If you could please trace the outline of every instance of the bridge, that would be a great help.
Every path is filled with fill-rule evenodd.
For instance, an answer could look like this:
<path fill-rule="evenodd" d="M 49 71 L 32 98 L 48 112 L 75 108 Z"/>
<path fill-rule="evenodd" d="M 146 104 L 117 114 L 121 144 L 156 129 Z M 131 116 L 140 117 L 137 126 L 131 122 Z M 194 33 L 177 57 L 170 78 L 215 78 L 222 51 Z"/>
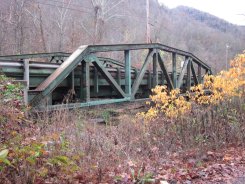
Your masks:
<path fill-rule="evenodd" d="M 86 45 L 79 47 L 73 54 L 60 52 L 48 53 L 28 54 L 0 56 L 0 72 L 3 72 L 6 76 L 11 77 L 25 85 L 25 103 L 35 107 L 44 107 L 52 110 L 65 108 L 68 109 L 97 105 L 123 102 L 141 99 L 148 98 L 151 92 L 151 89 L 157 85 L 167 85 L 169 90 L 179 88 L 184 92 L 194 85 L 202 83 L 204 75 L 212 73 L 211 67 L 191 53 L 164 45 L 156 42 L 151 44 L 128 44 L 106 45 Z M 133 67 L 132 63 L 139 65 L 141 67 Z M 172 59 L 165 59 L 167 55 Z"/>

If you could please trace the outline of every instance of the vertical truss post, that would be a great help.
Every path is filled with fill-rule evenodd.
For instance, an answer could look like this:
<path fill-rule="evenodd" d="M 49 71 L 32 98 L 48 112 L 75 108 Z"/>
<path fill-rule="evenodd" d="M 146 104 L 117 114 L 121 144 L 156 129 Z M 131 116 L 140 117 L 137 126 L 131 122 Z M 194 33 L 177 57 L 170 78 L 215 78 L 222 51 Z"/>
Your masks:
<path fill-rule="evenodd" d="M 192 60 L 191 61 L 191 68 L 193 79 L 195 85 L 198 85 L 199 82 L 196 74 L 194 66 Z"/>
<path fill-rule="evenodd" d="M 148 70 L 148 80 L 147 78 L 148 89 L 151 89 L 152 87 L 152 75 L 150 70 Z"/>
<path fill-rule="evenodd" d="M 158 59 L 159 65 L 163 73 L 167 83 L 168 89 L 171 90 L 174 88 L 173 85 L 171 78 L 168 73 L 167 69 L 164 63 L 162 58 L 161 57 L 159 53 L 158 55 Z"/>
<path fill-rule="evenodd" d="M 85 75 L 85 86 L 86 90 L 85 88 L 86 92 L 86 96 L 85 94 L 86 98 L 86 102 L 90 101 L 90 71 L 89 62 L 86 62 L 85 67 L 86 72 Z"/>
<path fill-rule="evenodd" d="M 71 93 L 71 98 L 73 99 L 75 96 L 75 73 L 73 69 L 71 73 L 71 75 L 70 73 L 68 80 L 69 78 L 68 84 L 69 82 Z"/>
<path fill-rule="evenodd" d="M 120 87 L 121 85 L 121 70 L 118 66 L 117 71 L 117 82 Z"/>
<path fill-rule="evenodd" d="M 138 71 L 136 67 L 134 70 L 135 77 L 133 78 L 136 79 L 138 75 Z"/>
<path fill-rule="evenodd" d="M 30 78 L 29 73 L 30 75 L 29 70 L 29 60 L 24 60 L 24 80 L 26 81 L 26 85 L 24 91 L 24 104 L 27 105 L 28 105 L 28 96 L 29 84 Z"/>
<path fill-rule="evenodd" d="M 177 86 L 177 79 L 176 64 L 176 53 L 172 53 L 172 75 L 173 87 L 176 88 Z"/>
<path fill-rule="evenodd" d="M 185 75 L 188 64 L 190 62 L 188 57 L 185 57 L 185 60 L 181 70 L 181 72 L 178 78 L 177 87 L 177 88 L 181 88 L 183 83 L 184 75 Z"/>
<path fill-rule="evenodd" d="M 201 66 L 202 65 L 198 64 L 198 81 L 200 85 L 202 83 L 202 79 Z"/>
<path fill-rule="evenodd" d="M 131 96 L 131 63 L 130 52 L 131 51 L 127 50 L 124 52 L 125 56 L 125 90 L 126 96 Z"/>
<path fill-rule="evenodd" d="M 160 71 L 161 75 L 160 73 L 161 79 L 161 85 L 164 85 L 164 75 L 163 71 Z"/>
<path fill-rule="evenodd" d="M 132 88 L 132 92 L 131 99 L 134 99 L 141 82 L 145 74 L 147 68 L 149 64 L 154 53 L 153 49 L 149 49 L 149 52 L 141 69 L 135 80 Z"/>
<path fill-rule="evenodd" d="M 206 69 L 206 73 L 205 74 L 209 75 L 210 73 L 209 69 Z"/>
<path fill-rule="evenodd" d="M 82 75 L 80 80 L 81 84 L 81 94 L 80 96 L 83 101 L 85 100 L 86 102 L 90 101 L 90 77 L 89 62 L 87 62 L 83 61 L 82 64 Z"/>
<path fill-rule="evenodd" d="M 96 96 L 99 92 L 99 83 L 98 76 L 98 72 L 97 68 L 94 67 L 94 93 Z"/>
<path fill-rule="evenodd" d="M 190 90 L 191 86 L 191 66 L 192 62 L 190 59 L 187 65 L 187 90 Z"/>
<path fill-rule="evenodd" d="M 158 61 L 158 56 L 157 58 L 158 54 L 158 50 L 156 48 L 155 54 L 153 56 L 153 87 L 152 85 L 153 89 L 157 84 L 158 86 L 158 71 L 157 67 Z"/>
<path fill-rule="evenodd" d="M 125 93 L 124 92 L 121 87 L 122 86 L 119 86 L 117 82 L 106 69 L 99 59 L 95 56 L 92 56 L 93 64 L 98 70 L 106 80 L 117 93 L 122 97 L 126 97 Z"/>
<path fill-rule="evenodd" d="M 84 68 L 83 70 L 84 67 L 83 64 L 84 66 L 84 61 L 81 62 L 80 78 L 80 83 L 79 94 L 80 100 L 83 100 L 84 99 L 83 88 L 83 76 L 84 78 L 83 73 Z"/>
<path fill-rule="evenodd" d="M 74 69 L 71 73 L 71 88 L 73 94 L 75 90 L 75 82 Z"/>

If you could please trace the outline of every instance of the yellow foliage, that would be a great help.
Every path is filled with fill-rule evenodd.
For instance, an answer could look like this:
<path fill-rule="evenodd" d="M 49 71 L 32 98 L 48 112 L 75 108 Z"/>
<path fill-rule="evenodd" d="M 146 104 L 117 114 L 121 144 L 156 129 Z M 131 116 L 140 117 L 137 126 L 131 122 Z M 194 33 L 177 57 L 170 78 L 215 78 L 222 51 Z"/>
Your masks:
<path fill-rule="evenodd" d="M 186 92 L 189 94 L 190 100 L 188 101 L 181 95 L 179 89 L 175 89 L 169 92 L 167 90 L 167 86 L 157 86 L 152 90 L 153 94 L 150 98 L 154 105 L 145 113 L 137 114 L 147 120 L 151 120 L 162 115 L 166 115 L 167 117 L 174 118 L 180 117 L 187 112 L 191 110 L 191 102 L 203 105 L 216 105 L 224 100 L 229 100 L 234 96 L 240 97 L 245 94 L 245 50 L 242 54 L 238 55 L 235 59 L 231 61 L 231 68 L 227 71 L 222 71 L 216 75 L 206 75 L 204 78 L 204 83 L 198 85 L 191 88 L 190 92 Z M 211 91 L 211 95 L 205 95 L 205 90 Z M 150 102 L 147 103 L 150 104 Z"/>
<path fill-rule="evenodd" d="M 222 71 L 218 74 L 214 76 L 215 75 L 205 76 L 204 79 L 204 84 L 200 84 L 197 86 L 192 87 L 191 90 L 195 95 L 191 96 L 191 99 L 199 104 L 207 104 L 205 105 L 212 104 L 217 104 L 223 101 L 224 100 L 228 100 L 236 96 L 240 97 L 244 94 L 245 78 L 245 52 L 242 54 L 238 55 L 235 59 L 231 61 L 231 68 L 227 71 Z M 204 95 L 204 90 L 208 90 L 212 93 L 209 97 Z"/>
<path fill-rule="evenodd" d="M 173 90 L 168 93 L 167 88 L 166 86 L 156 86 L 152 91 L 154 95 L 150 96 L 151 101 L 155 104 L 154 106 L 149 109 L 146 113 L 140 113 L 140 116 L 142 116 L 147 120 L 151 120 L 157 117 L 161 114 L 165 114 L 167 117 L 176 118 L 180 116 L 190 110 L 191 106 L 190 102 L 186 101 L 184 97 L 180 95 L 180 90 L 178 89 Z"/>

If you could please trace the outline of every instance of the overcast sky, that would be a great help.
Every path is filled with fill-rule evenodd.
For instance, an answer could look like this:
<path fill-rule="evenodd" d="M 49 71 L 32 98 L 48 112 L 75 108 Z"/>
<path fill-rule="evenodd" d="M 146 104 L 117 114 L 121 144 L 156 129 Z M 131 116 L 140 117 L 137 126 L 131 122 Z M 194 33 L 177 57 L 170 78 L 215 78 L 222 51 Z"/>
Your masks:
<path fill-rule="evenodd" d="M 232 23 L 240 25 L 245 25 L 245 0 L 158 0 L 159 2 L 164 4 L 165 5 L 170 8 L 174 8 L 180 5 L 183 5 L 195 8 L 209 13 L 226 20 Z"/>

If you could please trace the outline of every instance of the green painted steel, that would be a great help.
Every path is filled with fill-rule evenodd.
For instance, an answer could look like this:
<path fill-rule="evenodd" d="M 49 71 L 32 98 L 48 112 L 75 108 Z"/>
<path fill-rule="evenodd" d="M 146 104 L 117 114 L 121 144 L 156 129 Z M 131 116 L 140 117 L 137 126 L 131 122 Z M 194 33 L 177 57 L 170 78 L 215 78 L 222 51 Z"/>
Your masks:
<path fill-rule="evenodd" d="M 198 85 L 199 83 L 195 70 L 193 63 L 192 61 L 191 64 L 191 68 L 193 79 L 195 85 Z"/>
<path fill-rule="evenodd" d="M 133 84 L 132 91 L 131 99 L 134 99 L 135 97 L 135 95 L 137 91 L 142 80 L 148 66 L 151 60 L 154 53 L 154 50 L 150 49 L 145 61 L 139 73 L 137 78 L 134 82 Z"/>
<path fill-rule="evenodd" d="M 188 63 L 190 62 L 190 59 L 188 58 L 186 58 L 184 62 L 183 67 L 182 66 L 181 72 L 178 78 L 177 87 L 177 88 L 181 88 L 183 81 L 184 76 L 186 72 Z"/>
<path fill-rule="evenodd" d="M 88 46 L 90 53 L 102 52 L 119 51 L 131 50 L 150 49 L 157 49 L 168 52 L 173 53 L 173 52 L 179 55 L 183 56 L 187 56 L 191 57 L 196 64 L 199 64 L 204 68 L 211 71 L 211 68 L 205 63 L 191 53 L 181 50 L 171 47 L 158 43 L 153 43 L 149 44 L 127 44 L 107 45 L 92 45 Z M 68 57 L 72 54 L 68 53 L 59 52 L 56 52 L 52 53 L 48 53 L 28 54 L 16 55 L 0 56 L 1 61 L 2 60 L 7 59 L 21 59 L 40 58 L 60 57 Z M 114 60 L 111 61 L 114 62 Z M 116 61 L 115 64 L 117 63 Z"/>
<path fill-rule="evenodd" d="M 99 72 L 100 70 L 100 72 L 111 85 L 119 94 L 120 95 L 123 97 L 127 97 L 126 96 L 124 92 L 120 86 L 118 85 L 116 81 L 106 69 L 102 64 L 97 57 L 94 56 L 94 61 L 93 63 L 95 67 L 96 67 Z"/>
<path fill-rule="evenodd" d="M 126 96 L 130 97 L 131 95 L 131 61 L 130 52 L 131 51 L 127 50 L 125 52 L 125 90 Z"/>
<path fill-rule="evenodd" d="M 51 53 L 39 53 L 29 54 L 13 55 L 0 56 L 0 60 L 14 60 L 12 59 L 21 60 L 27 59 L 40 58 L 51 58 L 49 59 L 56 58 L 65 58 L 70 56 L 71 55 L 70 53 L 58 52 L 53 52 Z"/>
<path fill-rule="evenodd" d="M 202 68 L 200 64 L 198 64 L 198 79 L 199 83 L 202 83 Z"/>
<path fill-rule="evenodd" d="M 55 105 L 44 107 L 40 107 L 36 109 L 38 110 L 45 111 L 45 110 L 49 111 L 65 109 L 70 109 L 86 107 L 93 106 L 109 104 L 125 102 L 130 101 L 130 98 L 128 97 L 124 97 L 126 98 L 118 99 L 110 99 L 104 100 L 92 101 L 84 103 L 73 103 L 65 104 Z"/>
<path fill-rule="evenodd" d="M 94 69 L 94 77 L 93 75 L 94 81 L 93 79 L 94 85 L 93 83 L 94 87 L 94 93 L 97 95 L 99 92 L 99 80 L 98 71 L 95 67 Z"/>
<path fill-rule="evenodd" d="M 173 83 L 172 82 L 171 77 L 170 77 L 166 67 L 159 53 L 158 56 L 158 61 L 161 69 L 164 75 L 167 82 L 167 85 L 170 90 L 174 89 Z"/>
<path fill-rule="evenodd" d="M 35 89 L 35 91 L 40 91 L 40 93 L 34 97 L 30 103 L 34 106 L 38 105 L 38 104 L 42 99 L 50 94 L 64 79 L 68 76 L 71 71 L 75 69 L 75 68 L 79 63 L 87 54 L 88 53 L 87 48 L 89 46 L 81 46 L 64 62 L 60 65 L 60 67 L 55 70 L 48 78 Z"/>
<path fill-rule="evenodd" d="M 121 69 L 119 68 L 117 68 L 117 82 L 120 87 L 121 87 L 122 83 L 121 85 Z"/>
<path fill-rule="evenodd" d="M 90 100 L 90 67 L 89 63 L 86 62 L 85 65 L 85 88 L 86 92 L 85 96 L 86 98 L 86 102 L 89 102 Z"/>
<path fill-rule="evenodd" d="M 33 59 L 48 58 L 53 63 L 29 62 L 29 69 L 30 84 L 29 97 L 29 101 L 33 106 L 37 106 L 42 99 L 48 98 L 53 101 L 61 99 L 70 89 L 74 94 L 73 99 L 79 97 L 85 103 L 74 103 L 68 104 L 68 108 L 77 106 L 80 107 L 90 105 L 88 104 L 113 103 L 118 101 L 116 99 L 111 101 L 105 100 L 102 102 L 98 100 L 92 102 L 92 97 L 107 97 L 112 96 L 120 99 L 119 101 L 127 99 L 134 100 L 136 96 L 141 98 L 149 95 L 150 89 L 158 84 L 162 85 L 166 84 L 170 90 L 182 86 L 189 89 L 192 83 L 197 84 L 202 80 L 201 69 L 205 70 L 208 74 L 212 73 L 211 68 L 191 53 L 170 47 L 157 43 L 151 44 L 129 44 L 107 45 L 92 45 L 79 47 L 73 54 L 65 53 L 49 53 L 3 56 L 0 59 L 7 60 L 4 62 L 0 62 L 0 67 L 3 66 L 3 72 L 20 80 L 23 78 L 25 72 L 22 61 L 11 62 L 10 59 Z M 139 72 L 136 68 L 131 66 L 131 60 L 130 53 L 134 50 L 140 50 L 148 48 L 149 52 Z M 110 58 L 106 58 L 95 56 L 100 52 L 112 52 L 115 51 L 124 51 L 125 56 L 124 63 Z M 166 67 L 159 53 L 160 51 L 172 53 L 172 71 L 168 72 Z M 178 78 L 176 67 L 177 55 L 183 56 L 190 61 L 184 67 Z M 145 72 L 152 61 L 153 71 Z M 193 63 L 198 64 L 198 75 L 197 77 Z M 62 64 L 54 63 L 53 60 L 62 62 Z M 159 63 L 161 71 L 159 73 L 157 67 Z M 184 74 L 187 68 L 187 76 Z"/>
<path fill-rule="evenodd" d="M 158 71 L 157 67 L 158 61 L 158 56 L 157 58 L 158 54 L 158 50 L 156 50 L 155 54 L 153 56 L 153 83 L 152 87 L 156 87 L 154 86 L 158 85 Z"/>
<path fill-rule="evenodd" d="M 176 88 L 177 86 L 177 78 L 176 63 L 176 53 L 172 53 L 172 77 L 173 87 Z"/>
<path fill-rule="evenodd" d="M 148 74 L 148 79 L 147 83 L 148 85 L 148 89 L 152 89 L 153 85 L 152 87 L 152 75 L 150 71 L 148 70 L 147 76 Z"/>
<path fill-rule="evenodd" d="M 190 60 L 187 65 L 187 90 L 190 90 L 191 86 L 191 67 L 192 61 Z"/>

